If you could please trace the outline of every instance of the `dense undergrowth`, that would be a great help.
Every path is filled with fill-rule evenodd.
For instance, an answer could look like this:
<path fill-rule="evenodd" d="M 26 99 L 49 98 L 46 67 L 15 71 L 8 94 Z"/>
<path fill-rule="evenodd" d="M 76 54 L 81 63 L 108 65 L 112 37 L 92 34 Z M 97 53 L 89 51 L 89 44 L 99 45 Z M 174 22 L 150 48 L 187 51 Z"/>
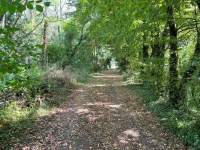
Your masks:
<path fill-rule="evenodd" d="M 129 87 L 133 89 L 142 99 L 144 103 L 146 103 L 147 107 L 153 111 L 158 117 L 162 124 L 163 124 L 168 128 L 170 129 L 182 139 L 185 144 L 193 149 L 198 150 L 200 149 L 200 121 L 199 112 L 195 112 L 191 110 L 189 110 L 185 108 L 181 108 L 178 110 L 171 107 L 169 102 L 168 102 L 163 98 L 154 93 L 155 92 L 154 88 L 150 86 L 146 86 L 142 84 L 130 84 Z"/>
<path fill-rule="evenodd" d="M 93 74 L 82 74 L 79 72 L 77 73 L 71 70 L 69 66 L 64 69 L 61 69 L 55 66 L 48 69 L 44 72 L 38 69 L 38 77 L 42 80 L 39 80 L 28 87 L 22 88 L 18 91 L 11 91 L 13 90 L 1 92 L 1 96 L 5 95 L 4 96 L 5 101 L 1 101 L 0 118 L 0 149 L 7 149 L 10 144 L 14 144 L 16 142 L 14 137 L 18 136 L 23 134 L 24 130 L 28 128 L 32 128 L 35 122 L 40 118 L 46 119 L 50 119 L 52 117 L 46 114 L 52 110 L 62 102 L 68 100 L 68 97 L 72 90 L 80 86 L 89 81 Z"/>

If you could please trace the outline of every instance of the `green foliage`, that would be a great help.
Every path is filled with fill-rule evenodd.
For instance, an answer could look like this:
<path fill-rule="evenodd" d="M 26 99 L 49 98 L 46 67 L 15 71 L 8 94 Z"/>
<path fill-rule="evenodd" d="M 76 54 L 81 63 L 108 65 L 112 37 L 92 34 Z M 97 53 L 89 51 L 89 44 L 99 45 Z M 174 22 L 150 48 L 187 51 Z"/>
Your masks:
<path fill-rule="evenodd" d="M 199 11 L 200 5 L 198 1 L 159 1 L 155 0 L 151 1 L 134 1 L 129 0 L 125 1 L 102 1 L 92 0 L 84 1 L 80 0 L 77 5 L 78 9 L 76 14 L 83 20 L 87 17 L 90 21 L 89 28 L 91 37 L 98 39 L 98 44 L 107 48 L 111 52 L 111 56 L 116 58 L 120 70 L 126 73 L 131 80 L 136 83 L 142 83 L 151 87 L 157 96 L 161 96 L 162 101 L 152 101 L 151 106 L 159 110 L 158 116 L 163 112 L 169 111 L 171 113 L 165 115 L 174 118 L 167 123 L 173 130 L 177 130 L 177 134 L 186 139 L 186 143 L 194 147 L 198 147 L 196 143 L 200 140 L 196 136 L 199 131 L 194 129 L 191 134 L 186 135 L 189 129 L 193 128 L 198 121 L 196 114 L 200 113 L 199 104 L 199 60 L 200 56 L 199 29 Z M 190 117 L 184 118 L 185 121 L 180 119 L 176 120 L 176 118 L 180 113 L 184 113 L 186 109 L 185 115 Z M 179 106 L 178 114 L 170 107 L 172 106 L 178 108 Z M 180 124 L 184 124 L 184 128 L 179 129 Z M 194 115 L 196 120 L 192 122 Z M 155 107 L 159 104 L 159 108 Z M 189 113 L 187 112 L 197 112 L 195 113 Z"/>
<path fill-rule="evenodd" d="M 40 105 L 37 100 L 37 96 L 50 91 L 58 92 L 62 86 L 69 88 L 73 87 L 72 78 L 77 81 L 86 82 L 91 77 L 93 72 L 97 72 L 108 66 L 110 58 L 115 58 L 118 62 L 119 69 L 127 74 L 131 80 L 136 83 L 143 83 L 144 86 L 149 86 L 146 90 L 150 87 L 154 93 L 149 94 L 145 102 L 163 119 L 168 118 L 164 123 L 173 130 L 189 144 L 197 148 L 199 144 L 199 136 L 197 135 L 199 124 L 198 118 L 200 110 L 199 105 L 200 88 L 199 87 L 199 58 L 200 52 L 199 33 L 199 11 L 200 5 L 197 0 L 187 1 L 163 1 L 153 0 L 133 1 L 129 0 L 123 1 L 78 0 L 75 4 L 77 11 L 70 14 L 71 18 L 64 20 L 64 13 L 60 11 L 56 16 L 51 16 L 46 7 L 53 5 L 56 9 L 61 5 L 58 1 L 52 0 L 53 3 L 45 2 L 41 0 L 24 2 L 16 0 L 8 3 L 8 0 L 1 0 L 0 7 L 0 14 L 2 18 L 0 33 L 0 80 L 1 96 L 10 91 L 15 92 L 13 100 L 19 100 L 19 97 L 15 98 L 16 94 L 21 92 L 26 95 L 29 107 L 37 107 Z M 41 61 L 45 56 L 46 66 L 59 66 L 51 72 L 60 73 L 58 77 L 50 78 L 40 70 L 40 64 L 36 62 Z M 17 104 L 11 102 L 4 111 L 20 112 Z M 14 121 L 18 122 L 22 120 L 10 117 L 19 113 L 5 115 L 2 110 L 2 118 L 9 118 Z M 44 99 L 42 106 L 48 108 L 48 98 Z M 175 105 L 177 102 L 180 110 L 173 110 L 170 105 Z M 185 116 L 179 119 L 178 115 L 185 112 Z M 193 134 L 187 134 L 190 128 Z M 9 101 L 5 98 L 0 101 Z M 38 43 L 44 43 L 44 45 L 38 45 Z M 78 77 L 73 75 L 78 73 Z M 45 9 L 45 17 L 43 12 Z M 64 70 L 68 67 L 68 71 Z"/>
<path fill-rule="evenodd" d="M 65 45 L 64 45 L 57 43 L 53 43 L 47 46 L 48 51 L 48 55 L 49 63 L 52 64 L 57 64 L 57 66 L 61 66 L 59 67 L 65 68 L 67 64 L 68 60 L 67 55 L 67 51 Z"/>
<path fill-rule="evenodd" d="M 36 5 L 36 10 L 40 12 L 43 12 L 43 7 L 40 5 Z"/>
<path fill-rule="evenodd" d="M 1 36 L 0 41 L 0 76 L 2 91 L 6 92 L 6 91 L 10 89 L 14 91 L 18 91 L 24 88 L 26 88 L 30 87 L 32 83 L 34 83 L 38 80 L 39 76 L 32 76 L 31 77 L 29 68 L 33 68 L 36 66 L 35 61 L 37 61 L 41 54 L 41 50 L 43 47 L 43 45 L 36 44 L 34 43 L 30 43 L 24 39 L 20 39 L 18 35 L 20 34 L 21 30 L 19 27 L 15 27 L 18 20 L 17 18 L 13 27 L 12 24 L 5 25 L 2 29 L 0 29 Z M 33 1 L 28 3 L 24 4 L 19 1 L 15 1 L 11 3 L 6 3 L 8 2 L 3 0 L 2 2 L 1 0 L 0 10 L 1 14 L 5 14 L 8 10 L 12 17 L 16 11 L 20 13 L 23 13 L 26 9 L 26 7 L 32 10 L 33 8 Z M 41 12 L 43 11 L 43 7 L 38 4 L 42 2 L 43 1 L 37 1 L 38 5 L 36 5 L 36 9 Z M 45 3 L 45 6 L 47 6 L 51 3 L 47 2 L 49 3 Z"/>
<path fill-rule="evenodd" d="M 1 107 L 0 112 L 0 148 L 6 149 L 10 149 L 10 143 L 15 144 L 13 143 L 17 142 L 12 139 L 22 134 L 24 135 L 24 131 L 28 128 L 32 128 L 32 125 L 38 120 L 41 115 L 46 115 L 45 120 L 51 118 L 48 113 L 54 107 L 60 104 L 61 102 L 66 100 L 69 94 L 69 90 L 74 88 L 77 84 L 77 75 L 68 68 L 64 70 L 54 66 L 54 67 L 50 68 L 45 72 L 36 67 L 29 70 L 28 69 L 27 76 L 38 79 L 39 76 L 41 80 L 31 82 L 31 87 L 27 88 L 24 87 L 22 91 L 16 92 L 12 92 L 13 96 L 11 97 L 8 95 L 7 99 L 12 98 L 11 100 L 4 103 L 1 100 L 0 107 Z"/>
<path fill-rule="evenodd" d="M 33 5 L 30 3 L 28 3 L 27 6 L 28 9 L 33 10 Z"/>
<path fill-rule="evenodd" d="M 190 145 L 191 146 L 195 149 L 199 149 L 199 142 L 200 138 L 199 134 L 200 130 L 199 125 L 199 116 L 200 114 L 195 112 L 196 111 L 189 110 L 185 111 L 184 108 L 182 109 L 177 110 L 173 109 L 170 105 L 170 103 L 166 102 L 162 97 L 158 97 L 154 90 L 150 90 L 153 88 L 146 86 L 140 85 L 136 85 L 132 84 L 134 85 L 129 85 L 142 99 L 147 105 L 147 107 L 151 109 L 159 118 L 161 121 L 161 123 L 178 135 L 185 143 L 186 145 Z"/>
<path fill-rule="evenodd" d="M 47 7 L 49 7 L 51 3 L 52 2 L 44 2 L 44 5 Z"/>
<path fill-rule="evenodd" d="M 35 78 L 31 79 L 27 74 L 28 71 L 25 69 L 32 66 L 32 64 L 22 60 L 24 60 L 29 57 L 33 57 L 32 62 L 36 56 L 37 57 L 40 53 L 34 52 L 31 51 L 37 48 L 31 45 L 18 42 L 14 40 L 9 36 L 20 29 L 16 28 L 12 28 L 8 26 L 5 26 L 5 28 L 0 30 L 3 36 L 0 41 L 0 46 L 3 50 L 0 50 L 0 58 L 1 62 L 0 71 L 1 69 L 0 78 L 3 84 L 5 82 L 3 90 L 5 91 L 6 90 L 10 87 L 12 87 L 12 89 L 19 89 L 23 87 L 28 87 L 33 80 L 34 82 Z M 23 50 L 26 49 L 26 51 Z"/>

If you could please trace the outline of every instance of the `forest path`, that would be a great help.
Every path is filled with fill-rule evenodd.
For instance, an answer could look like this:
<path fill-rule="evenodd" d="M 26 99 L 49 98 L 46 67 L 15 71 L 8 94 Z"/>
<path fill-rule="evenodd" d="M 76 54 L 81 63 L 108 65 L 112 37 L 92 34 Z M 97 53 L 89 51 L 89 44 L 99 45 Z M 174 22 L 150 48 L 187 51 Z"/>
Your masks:
<path fill-rule="evenodd" d="M 77 150 L 154 150 L 152 149 L 161 150 L 174 150 L 172 149 L 182 150 L 186 149 L 181 141 L 171 132 L 165 129 L 159 123 L 159 122 L 153 113 L 146 109 L 137 95 L 131 90 L 127 86 L 123 81 L 121 76 L 117 70 L 108 70 L 92 78 L 90 83 L 72 93 L 70 100 L 65 102 L 54 112 L 53 116 L 50 120 L 46 121 L 41 120 L 37 128 L 27 131 L 23 134 L 27 137 L 24 141 L 19 140 L 13 147 L 13 149 L 34 150 Z"/>

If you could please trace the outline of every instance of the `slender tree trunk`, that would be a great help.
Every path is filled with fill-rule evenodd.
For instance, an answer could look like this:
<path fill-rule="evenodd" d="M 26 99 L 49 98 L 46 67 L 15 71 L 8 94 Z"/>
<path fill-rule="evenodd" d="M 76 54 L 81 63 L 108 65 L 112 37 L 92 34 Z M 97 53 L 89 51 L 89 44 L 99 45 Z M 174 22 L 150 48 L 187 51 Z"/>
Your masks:
<path fill-rule="evenodd" d="M 148 51 L 149 47 L 147 43 L 147 33 L 144 32 L 143 36 L 143 40 L 142 55 L 143 63 L 146 64 L 146 62 L 149 57 L 149 52 Z M 143 65 L 141 68 L 141 73 L 143 80 L 144 85 L 147 81 L 146 79 L 145 81 L 146 77 L 148 68 L 147 68 Z"/>
<path fill-rule="evenodd" d="M 164 62 L 165 46 L 165 42 L 164 40 L 166 36 L 166 27 L 162 33 L 161 37 L 160 35 L 160 31 L 159 26 L 158 26 L 153 33 L 154 43 L 153 41 L 152 49 L 151 58 L 156 58 L 152 60 L 153 65 L 152 67 L 151 74 L 155 79 L 156 85 L 156 89 L 159 93 L 163 91 L 163 82 L 164 66 Z"/>
<path fill-rule="evenodd" d="M 172 107 L 177 108 L 179 107 L 180 93 L 179 95 L 178 84 L 178 69 L 177 71 L 178 63 L 178 50 L 177 33 L 177 28 L 174 20 L 174 16 L 173 7 L 169 2 L 170 1 L 166 0 L 167 4 L 167 20 L 169 28 L 170 36 L 170 41 L 169 46 L 170 44 L 170 49 L 169 54 L 170 52 L 169 65 L 169 100 L 172 106 Z"/>
<path fill-rule="evenodd" d="M 151 58 L 155 58 L 152 61 L 152 65 L 151 76 L 153 76 L 155 81 L 154 80 L 154 84 L 156 84 L 156 89 L 159 93 L 158 89 L 159 90 L 161 85 L 162 79 L 162 72 L 160 71 L 161 67 L 161 48 L 159 40 L 160 40 L 160 34 L 159 25 L 158 27 L 154 29 L 156 30 L 153 33 L 152 31 L 154 40 L 152 47 L 152 49 Z"/>
<path fill-rule="evenodd" d="M 89 34 L 89 33 L 85 35 L 84 34 L 84 28 L 87 22 L 88 21 L 86 21 L 81 28 L 81 33 L 78 43 L 71 49 L 71 53 L 69 54 L 68 59 L 69 59 L 67 64 L 70 65 L 71 65 L 73 59 L 76 53 L 78 48 L 83 41 L 84 40 L 86 39 Z"/>
<path fill-rule="evenodd" d="M 43 38 L 43 45 L 44 45 L 42 53 L 42 57 L 41 61 L 42 65 L 42 69 L 44 69 L 46 64 L 45 64 L 47 57 L 46 59 L 47 55 L 47 33 L 48 23 L 45 19 L 44 23 Z"/>
<path fill-rule="evenodd" d="M 5 26 L 6 22 L 6 14 L 3 14 L 2 19 L 2 30 Z"/>
<path fill-rule="evenodd" d="M 126 59 L 126 57 L 125 57 L 121 58 L 121 60 L 119 62 L 120 69 L 122 72 L 126 72 L 127 70 L 127 66 L 129 63 Z"/>

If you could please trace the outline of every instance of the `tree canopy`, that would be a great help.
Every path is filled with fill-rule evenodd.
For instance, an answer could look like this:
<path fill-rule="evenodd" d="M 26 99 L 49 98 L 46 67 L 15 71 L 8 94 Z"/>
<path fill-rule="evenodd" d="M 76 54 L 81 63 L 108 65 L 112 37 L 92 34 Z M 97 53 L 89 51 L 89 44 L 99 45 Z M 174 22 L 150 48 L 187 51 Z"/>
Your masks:
<path fill-rule="evenodd" d="M 181 111 L 185 111 L 193 116 L 195 124 L 199 124 L 200 107 L 200 82 L 199 77 L 200 63 L 200 0 L 139 0 L 109 0 L 105 1 L 93 0 L 33 0 L 1 0 L 0 5 L 0 77 L 0 94 L 4 95 L 10 91 L 17 93 L 23 91 L 29 90 L 35 86 L 47 84 L 41 81 L 50 67 L 56 66 L 63 70 L 66 68 L 73 72 L 78 74 L 81 79 L 91 73 L 97 72 L 110 67 L 110 63 L 113 58 L 117 61 L 118 69 L 129 78 L 134 78 L 134 83 L 141 84 L 149 89 L 153 89 L 157 97 L 160 97 L 165 102 L 174 110 Z M 200 145 L 199 135 L 196 134 L 194 140 L 187 142 L 193 146 Z M 4 102 L 9 101 L 5 98 L 1 98 L 0 102 Z"/>

